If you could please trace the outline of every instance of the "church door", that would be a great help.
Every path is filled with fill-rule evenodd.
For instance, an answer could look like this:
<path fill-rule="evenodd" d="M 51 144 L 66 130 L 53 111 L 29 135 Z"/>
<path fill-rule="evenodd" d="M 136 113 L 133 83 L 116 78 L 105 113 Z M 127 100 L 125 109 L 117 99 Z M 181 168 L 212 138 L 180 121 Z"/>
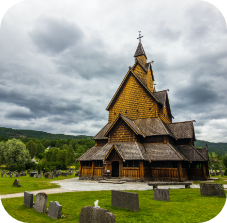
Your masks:
<path fill-rule="evenodd" d="M 113 161 L 112 164 L 112 177 L 119 177 L 119 162 L 117 161 Z"/>

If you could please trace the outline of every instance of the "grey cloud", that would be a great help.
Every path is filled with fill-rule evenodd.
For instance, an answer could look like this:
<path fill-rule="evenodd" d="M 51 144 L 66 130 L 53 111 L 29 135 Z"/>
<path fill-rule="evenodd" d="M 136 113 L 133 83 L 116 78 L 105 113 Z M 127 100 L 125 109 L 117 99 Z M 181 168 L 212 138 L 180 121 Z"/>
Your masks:
<path fill-rule="evenodd" d="M 83 35 L 82 31 L 78 26 L 63 19 L 47 17 L 44 17 L 39 19 L 30 32 L 30 36 L 32 40 L 36 45 L 42 53 L 43 52 L 49 54 L 55 54 L 60 53 L 75 44 L 82 39 Z"/>

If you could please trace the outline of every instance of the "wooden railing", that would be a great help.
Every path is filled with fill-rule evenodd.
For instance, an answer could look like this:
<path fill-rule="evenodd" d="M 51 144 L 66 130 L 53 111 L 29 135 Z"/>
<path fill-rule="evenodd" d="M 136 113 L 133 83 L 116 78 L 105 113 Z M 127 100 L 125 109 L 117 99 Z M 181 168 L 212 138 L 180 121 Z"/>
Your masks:
<path fill-rule="evenodd" d="M 178 169 L 176 168 L 150 168 L 151 177 L 164 178 L 175 178 L 175 179 L 179 177 L 178 173 Z"/>

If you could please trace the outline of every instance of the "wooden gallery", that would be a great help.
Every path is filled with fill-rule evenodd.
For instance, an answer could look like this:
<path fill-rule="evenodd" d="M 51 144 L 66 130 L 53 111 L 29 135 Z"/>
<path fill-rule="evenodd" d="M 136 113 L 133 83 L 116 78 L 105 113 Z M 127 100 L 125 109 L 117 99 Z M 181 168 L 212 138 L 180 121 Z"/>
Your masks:
<path fill-rule="evenodd" d="M 80 162 L 79 179 L 93 179 L 104 178 L 105 176 L 137 180 L 182 181 L 200 179 L 207 180 L 209 175 L 208 168 L 208 153 L 207 148 L 196 149 L 194 146 L 195 136 L 193 121 L 176 122 L 172 123 L 172 115 L 167 90 L 160 91 L 156 91 L 153 84 L 154 78 L 151 62 L 147 62 L 147 57 L 143 48 L 140 36 L 139 43 L 134 55 L 135 59 L 135 63 L 128 71 L 106 109 L 109 113 L 108 123 L 101 129 L 93 139 L 95 140 L 95 145 L 78 159 Z"/>

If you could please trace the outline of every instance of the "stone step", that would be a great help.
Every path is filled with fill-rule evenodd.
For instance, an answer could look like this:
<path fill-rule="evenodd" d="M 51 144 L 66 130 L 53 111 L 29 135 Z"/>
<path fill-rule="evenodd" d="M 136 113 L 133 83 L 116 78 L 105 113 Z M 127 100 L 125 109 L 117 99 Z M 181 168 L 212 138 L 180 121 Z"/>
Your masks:
<path fill-rule="evenodd" d="M 118 180 L 119 181 L 113 180 L 114 181 L 108 180 L 100 180 L 97 182 L 102 183 L 107 183 L 120 184 L 126 183 L 126 181 L 122 181 Z"/>

